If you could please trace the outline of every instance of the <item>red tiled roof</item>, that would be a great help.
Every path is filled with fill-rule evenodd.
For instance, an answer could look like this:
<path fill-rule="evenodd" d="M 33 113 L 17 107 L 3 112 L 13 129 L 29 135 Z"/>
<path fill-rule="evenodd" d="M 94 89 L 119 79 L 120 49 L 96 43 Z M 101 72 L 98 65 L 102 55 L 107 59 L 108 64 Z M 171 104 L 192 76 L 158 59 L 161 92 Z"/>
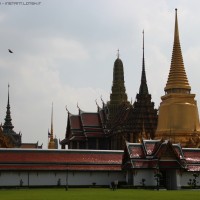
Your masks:
<path fill-rule="evenodd" d="M 80 116 L 76 115 L 72 115 L 70 116 L 69 114 L 69 119 L 71 127 L 71 129 L 81 129 L 81 125 Z"/>
<path fill-rule="evenodd" d="M 5 167 L 16 169 L 30 168 L 39 169 L 46 169 L 50 168 L 55 169 L 69 169 L 73 170 L 86 169 L 96 170 L 117 169 L 117 170 L 121 169 L 122 155 L 123 151 L 89 151 L 57 150 L 30 150 L 4 149 L 0 149 L 0 169 L 8 169 Z"/>
<path fill-rule="evenodd" d="M 198 171 L 199 173 L 200 169 L 200 165 L 188 165 L 187 168 L 188 171 Z"/>
<path fill-rule="evenodd" d="M 185 149 L 187 148 L 183 149 L 183 153 L 186 161 L 188 163 L 199 163 L 200 165 L 200 149 Z"/>
<path fill-rule="evenodd" d="M 17 165 L 0 165 L 0 170 L 63 170 L 80 171 L 121 171 L 121 166 L 119 165 L 49 165 L 34 165 L 21 164 Z"/>
<path fill-rule="evenodd" d="M 198 150 L 182 150 L 180 145 L 176 144 L 172 145 L 171 142 L 167 141 L 161 142 L 163 141 L 150 140 L 148 141 L 143 141 L 141 144 L 137 143 L 129 143 L 127 142 L 126 148 L 124 152 L 123 158 L 123 167 L 128 168 L 154 168 L 158 167 L 163 168 L 187 168 L 187 164 L 192 163 L 194 163 L 200 165 L 200 149 Z M 131 165 L 131 167 L 129 163 L 133 164 Z M 185 155 L 186 157 L 183 156 Z"/>
<path fill-rule="evenodd" d="M 145 155 L 144 154 L 143 148 L 141 144 L 131 144 L 133 145 L 129 145 L 128 149 L 129 148 L 130 159 L 131 158 L 144 158 Z"/>
<path fill-rule="evenodd" d="M 98 113 L 81 113 L 81 118 L 83 126 L 93 126 L 100 127 L 101 125 L 99 115 Z"/>

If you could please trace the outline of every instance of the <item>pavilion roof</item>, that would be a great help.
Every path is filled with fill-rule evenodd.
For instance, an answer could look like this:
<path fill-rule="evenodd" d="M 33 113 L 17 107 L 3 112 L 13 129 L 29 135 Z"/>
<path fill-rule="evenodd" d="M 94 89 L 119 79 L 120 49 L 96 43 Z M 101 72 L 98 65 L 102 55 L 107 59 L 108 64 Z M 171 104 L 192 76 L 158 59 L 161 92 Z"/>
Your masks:
<path fill-rule="evenodd" d="M 196 148 L 182 148 L 180 144 L 172 144 L 170 141 L 166 140 L 165 141 L 161 140 L 143 140 L 142 143 L 131 143 L 127 142 L 126 145 L 124 152 L 122 164 L 122 168 L 157 168 L 155 169 L 162 168 L 181 168 L 190 171 L 200 171 L 200 149 Z"/>

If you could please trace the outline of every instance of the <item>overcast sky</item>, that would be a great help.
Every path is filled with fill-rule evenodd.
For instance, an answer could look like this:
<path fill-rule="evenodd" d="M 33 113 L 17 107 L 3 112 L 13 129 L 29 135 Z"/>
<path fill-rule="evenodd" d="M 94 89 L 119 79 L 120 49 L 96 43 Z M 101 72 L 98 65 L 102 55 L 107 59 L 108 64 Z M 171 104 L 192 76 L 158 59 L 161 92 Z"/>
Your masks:
<path fill-rule="evenodd" d="M 160 98 L 164 93 L 164 88 L 166 84 L 170 66 L 173 42 L 175 8 L 178 8 L 178 13 L 180 40 L 186 72 L 192 89 L 192 93 L 196 94 L 196 102 L 200 105 L 200 14 L 199 10 L 200 0 L 79 0 L 49 0 L 31 1 L 40 5 L 11 5 L 7 2 L 22 2 L 26 4 L 28 1 L 7 1 L 0 0 L 0 122 L 4 123 L 6 113 L 8 82 L 10 86 L 10 99 L 12 123 L 16 132 L 22 131 L 22 142 L 36 142 L 43 143 L 43 148 L 47 148 L 48 139 L 47 135 L 51 120 L 51 107 L 53 101 L 54 107 L 54 133 L 58 139 L 64 139 L 67 119 L 66 105 L 70 113 L 78 114 L 77 103 L 82 110 L 93 112 L 97 111 L 95 99 L 101 107 L 100 96 L 107 103 L 111 91 L 113 66 L 119 48 L 120 52 L 120 57 L 124 65 L 125 85 L 129 100 L 134 99 L 139 89 L 142 64 L 142 34 L 143 28 L 145 33 L 145 60 L 148 88 L 157 109 L 160 103 Z M 13 54 L 8 53 L 8 49 L 13 50 Z"/>

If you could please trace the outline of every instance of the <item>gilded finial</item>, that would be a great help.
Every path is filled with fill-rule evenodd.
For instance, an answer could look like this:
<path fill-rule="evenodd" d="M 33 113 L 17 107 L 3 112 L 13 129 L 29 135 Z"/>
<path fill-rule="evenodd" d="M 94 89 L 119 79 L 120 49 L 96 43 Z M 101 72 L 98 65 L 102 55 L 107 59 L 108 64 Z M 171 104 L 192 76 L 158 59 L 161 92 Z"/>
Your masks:
<path fill-rule="evenodd" d="M 117 57 L 118 59 L 120 55 L 119 50 L 118 48 L 117 53 Z"/>

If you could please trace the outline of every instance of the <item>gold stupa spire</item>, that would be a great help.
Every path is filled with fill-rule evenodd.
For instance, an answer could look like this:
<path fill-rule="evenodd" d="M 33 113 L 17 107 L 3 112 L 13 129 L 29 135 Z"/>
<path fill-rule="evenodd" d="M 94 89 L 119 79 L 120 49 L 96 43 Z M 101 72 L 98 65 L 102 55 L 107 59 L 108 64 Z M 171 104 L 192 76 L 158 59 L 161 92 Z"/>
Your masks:
<path fill-rule="evenodd" d="M 172 56 L 170 70 L 167 83 L 165 88 L 165 92 L 168 93 L 189 93 L 191 89 L 190 85 L 189 84 L 185 70 L 184 65 L 181 49 L 179 37 L 178 23 L 177 14 L 177 9 L 175 9 L 175 23 L 174 40 Z"/>
<path fill-rule="evenodd" d="M 165 89 L 165 95 L 161 97 L 162 102 L 160 104 L 159 110 L 157 130 L 156 129 L 155 139 L 171 140 L 174 143 L 180 143 L 182 147 L 199 147 L 200 135 L 200 127 L 198 110 L 197 103 L 195 99 L 195 94 L 190 93 L 191 88 L 188 82 L 187 76 L 184 67 L 179 38 L 178 24 L 177 15 L 177 10 L 176 8 L 175 19 L 174 44 L 173 49 L 170 70 L 167 83 Z"/>
<path fill-rule="evenodd" d="M 52 106 L 51 119 L 51 125 L 50 136 L 50 140 L 48 145 L 48 149 L 56 149 L 55 143 L 53 135 L 53 104 L 52 102 Z"/>

